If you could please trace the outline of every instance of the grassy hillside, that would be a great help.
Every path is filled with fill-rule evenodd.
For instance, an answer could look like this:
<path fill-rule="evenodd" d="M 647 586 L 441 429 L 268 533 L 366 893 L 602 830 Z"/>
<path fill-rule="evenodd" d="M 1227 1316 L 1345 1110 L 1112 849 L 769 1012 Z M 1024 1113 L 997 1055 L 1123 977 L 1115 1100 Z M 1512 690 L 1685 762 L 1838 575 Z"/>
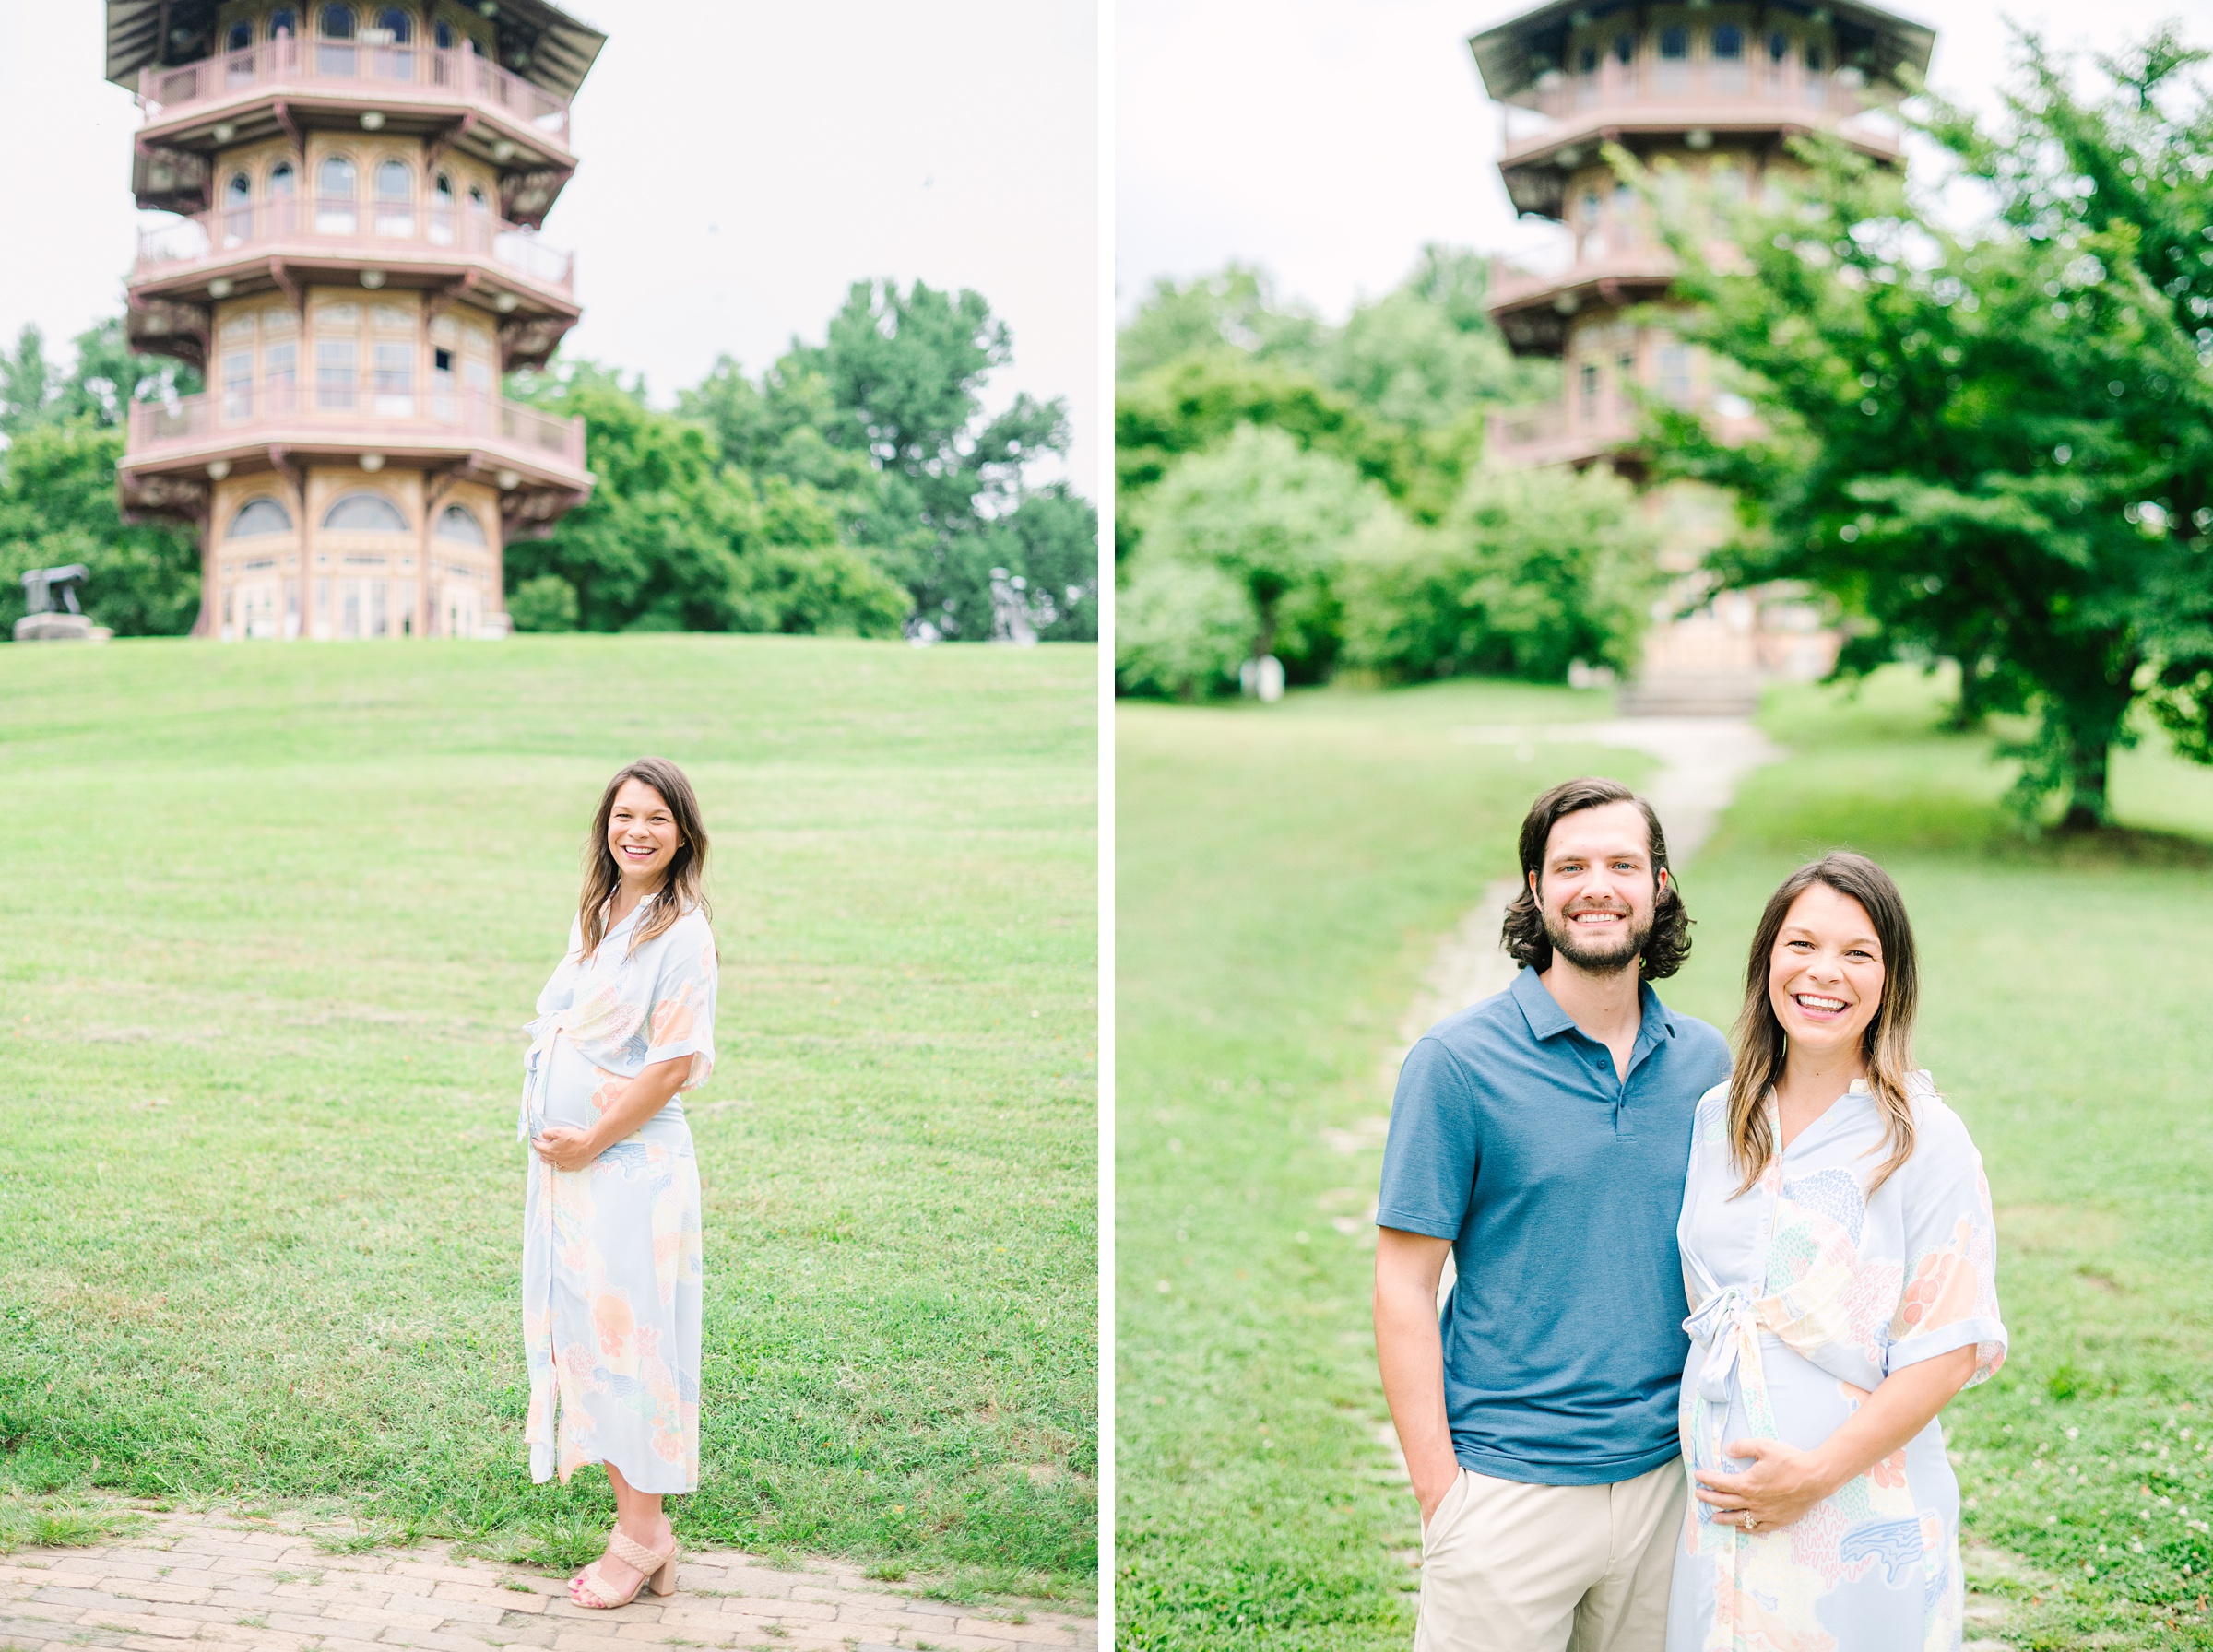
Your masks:
<path fill-rule="evenodd" d="M 166 643 L 0 649 L 0 1492 L 339 1501 L 392 1529 L 478 1535 L 515 1552 L 570 1553 L 605 1528 L 604 1480 L 532 1488 L 519 1436 L 526 1396 L 516 1298 L 523 1157 L 512 1136 L 523 1022 L 564 940 L 588 813 L 611 769 L 646 750 L 687 767 L 714 835 L 709 883 L 724 967 L 717 1072 L 690 1107 L 703 1166 L 707 1265 L 702 1488 L 676 1514 L 688 1539 L 856 1555 L 982 1587 L 1087 1595 L 1095 1533 L 1095 657 L 1090 648 L 911 650 L 897 644 L 745 637 L 645 637 L 252 649 Z"/>
<path fill-rule="evenodd" d="M 1372 1363 L 1365 1217 L 1379 1167 L 1387 1047 L 1438 937 L 1511 862 L 1512 832 L 1530 796 L 1567 773 L 1647 773 L 1645 761 L 1619 751 L 1456 741 L 1459 726 L 1552 724 L 1604 712 L 1588 695 L 1453 684 L 1394 694 L 1312 693 L 1271 713 L 1120 707 L 1118 961 L 1119 1640 L 1126 1648 L 1403 1648 L 1411 1634 L 1414 1505 L 1374 1440 L 1384 1415 Z M 1932 687 L 1900 672 L 1852 701 L 1818 689 L 1777 693 L 1764 720 L 1792 756 L 1754 776 L 1683 880 L 1698 927 L 1690 965 L 1664 990 L 1671 1003 L 1726 1025 L 1757 906 L 1791 866 L 1838 844 L 1877 855 L 1905 888 L 1925 953 L 1922 1056 L 1982 1145 L 1999 1210 L 2002 1301 L 2014 1340 L 2007 1370 L 1947 1413 L 1973 1534 L 2023 1557 L 2030 1572 L 1986 1585 L 2019 1598 L 2006 1634 L 2033 1647 L 2213 1646 L 2206 1617 L 2213 1491 L 2213 776 L 2147 748 L 2121 759 L 2114 795 L 2133 830 L 2095 842 L 2023 838 L 1998 804 L 2006 781 L 1983 738 L 1943 733 Z"/>

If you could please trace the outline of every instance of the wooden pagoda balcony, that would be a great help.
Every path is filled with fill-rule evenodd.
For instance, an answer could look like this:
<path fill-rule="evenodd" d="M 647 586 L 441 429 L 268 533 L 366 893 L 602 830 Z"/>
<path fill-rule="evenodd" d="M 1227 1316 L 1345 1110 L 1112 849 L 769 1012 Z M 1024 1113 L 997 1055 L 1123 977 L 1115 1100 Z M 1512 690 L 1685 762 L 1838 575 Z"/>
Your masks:
<path fill-rule="evenodd" d="M 184 116 L 207 114 L 215 106 L 284 90 L 358 99 L 364 95 L 401 101 L 479 107 L 567 148 L 570 127 L 569 103 L 471 50 L 282 38 L 178 66 L 141 70 L 138 95 L 148 126 L 164 125 Z"/>
<path fill-rule="evenodd" d="M 444 386 L 419 389 L 411 374 L 376 374 L 308 383 L 239 384 L 169 404 L 146 402 L 131 406 L 124 458 L 119 467 L 128 495 L 134 477 L 162 471 L 205 471 L 211 463 L 243 468 L 277 449 L 294 460 L 346 461 L 372 452 L 391 462 L 438 465 L 473 462 L 473 467 L 500 477 L 502 485 L 588 490 L 584 419 L 550 414 L 491 393 Z"/>
<path fill-rule="evenodd" d="M 460 261 L 488 262 L 539 289 L 566 298 L 574 292 L 574 254 L 547 244 L 524 227 L 467 208 L 378 200 L 326 199 L 306 204 L 280 199 L 246 206 L 223 206 L 141 230 L 130 285 L 158 282 L 168 288 L 191 277 L 218 276 L 226 266 L 282 258 L 304 261 L 450 266 Z"/>
<path fill-rule="evenodd" d="M 213 158 L 231 145 L 283 138 L 303 152 L 310 128 L 392 133 L 428 139 L 432 155 L 456 146 L 499 170 L 501 214 L 518 222 L 538 225 L 574 170 L 568 101 L 471 50 L 284 38 L 186 64 L 140 70 L 137 91 L 145 120 L 136 136 L 134 189 L 142 208 L 195 212 L 213 206 Z"/>
<path fill-rule="evenodd" d="M 1886 106 L 1851 70 L 1812 75 L 1795 66 L 1726 61 L 1618 63 L 1609 57 L 1589 76 L 1552 72 L 1528 95 L 1502 107 L 1501 172 L 1517 210 L 1560 218 L 1567 173 L 1597 160 L 1602 145 L 1615 140 L 1639 151 L 1654 139 L 1670 148 L 1695 134 L 1698 144 L 1733 135 L 1764 139 L 1829 130 L 1870 158 L 1891 164 L 1902 159 L 1902 132 L 1881 115 Z"/>

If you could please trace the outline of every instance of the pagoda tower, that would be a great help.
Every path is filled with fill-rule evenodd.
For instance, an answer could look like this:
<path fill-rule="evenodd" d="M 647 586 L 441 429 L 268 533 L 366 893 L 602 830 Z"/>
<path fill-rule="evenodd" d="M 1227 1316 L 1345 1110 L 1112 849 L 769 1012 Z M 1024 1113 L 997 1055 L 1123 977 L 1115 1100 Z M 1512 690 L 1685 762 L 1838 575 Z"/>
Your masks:
<path fill-rule="evenodd" d="M 1804 169 L 1789 150 L 1792 138 L 1826 131 L 1880 164 L 1902 165 L 1901 129 L 1890 111 L 1931 61 L 1934 30 L 1861 0 L 1688 1 L 1550 0 L 1470 39 L 1483 86 L 1502 112 L 1500 170 L 1511 203 L 1522 217 L 1551 220 L 1566 232 L 1544 268 L 1493 267 L 1488 309 L 1515 353 L 1559 360 L 1562 378 L 1556 399 L 1493 419 L 1488 452 L 1510 465 L 1605 463 L 1637 481 L 1646 470 L 1638 444 L 1641 396 L 1706 409 L 1722 437 L 1750 432 L 1750 408 L 1718 384 L 1701 350 L 1671 337 L 1662 313 L 1627 313 L 1665 298 L 1676 268 L 1643 200 L 1613 174 L 1603 148 L 1617 143 L 1653 172 L 1663 213 L 1706 213 L 1708 201 L 1774 200 Z M 1786 593 L 1729 593 L 1688 620 L 1658 625 L 1647 641 L 1644 670 L 1624 710 L 1743 711 L 1763 675 L 1820 675 L 1835 654 L 1816 612 Z M 1715 504 L 1679 486 L 1646 496 L 1664 535 L 1663 564 L 1681 577 L 1670 607 L 1696 597 L 1701 557 L 1727 525 Z"/>
<path fill-rule="evenodd" d="M 572 259 L 536 233 L 574 169 L 568 105 L 605 38 L 539 0 L 278 3 L 275 0 L 107 0 L 107 78 L 135 90 L 144 116 L 135 142 L 133 187 L 139 206 L 181 216 L 143 232 L 128 284 L 127 335 L 136 348 L 173 356 L 201 370 L 207 390 L 172 404 L 134 404 L 117 483 L 124 513 L 192 522 L 202 538 L 203 597 L 195 634 L 224 640 L 504 635 L 502 557 L 507 538 L 538 535 L 590 492 L 582 419 L 554 417 L 501 395 L 504 371 L 543 364 L 578 316 Z"/>

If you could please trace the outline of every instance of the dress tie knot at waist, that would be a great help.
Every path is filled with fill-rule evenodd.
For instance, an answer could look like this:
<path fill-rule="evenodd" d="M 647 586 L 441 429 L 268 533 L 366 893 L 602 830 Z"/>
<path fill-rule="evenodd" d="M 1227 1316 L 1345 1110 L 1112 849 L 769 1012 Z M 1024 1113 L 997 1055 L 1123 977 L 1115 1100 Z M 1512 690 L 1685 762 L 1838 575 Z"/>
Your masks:
<path fill-rule="evenodd" d="M 542 1100 L 550 1062 L 548 1057 L 557 1034 L 569 1029 L 572 1011 L 562 1011 L 539 1017 L 523 1028 L 533 1039 L 524 1057 L 525 1075 L 517 1115 L 517 1141 L 525 1143 L 542 1131 L 544 1122 Z"/>
<path fill-rule="evenodd" d="M 1683 1329 L 1706 1350 L 1697 1386 L 1700 1398 L 1710 1402 L 1724 1403 L 1729 1399 L 1731 1380 L 1735 1375 L 1745 1341 L 1758 1333 L 1752 1304 L 1733 1285 L 1712 1293 L 1683 1323 Z"/>

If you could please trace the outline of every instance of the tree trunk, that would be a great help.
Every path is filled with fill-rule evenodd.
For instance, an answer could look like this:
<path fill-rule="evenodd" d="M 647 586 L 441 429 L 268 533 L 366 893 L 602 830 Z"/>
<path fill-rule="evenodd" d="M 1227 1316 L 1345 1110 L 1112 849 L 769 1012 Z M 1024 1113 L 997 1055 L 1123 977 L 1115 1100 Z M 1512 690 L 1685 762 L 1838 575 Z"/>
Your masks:
<path fill-rule="evenodd" d="M 2110 745 L 2104 738 L 2094 736 L 2072 741 L 2070 759 L 2071 791 L 2068 805 L 2058 829 L 2064 832 L 2090 832 L 2107 824 Z"/>

